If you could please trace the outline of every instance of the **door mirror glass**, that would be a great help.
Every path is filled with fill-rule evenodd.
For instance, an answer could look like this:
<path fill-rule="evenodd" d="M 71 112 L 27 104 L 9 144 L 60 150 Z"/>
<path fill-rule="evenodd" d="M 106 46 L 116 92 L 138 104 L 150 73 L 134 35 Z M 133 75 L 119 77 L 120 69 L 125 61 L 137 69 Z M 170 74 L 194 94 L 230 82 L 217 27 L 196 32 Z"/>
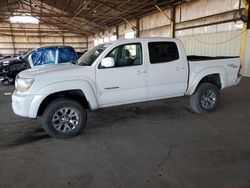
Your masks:
<path fill-rule="evenodd" d="M 101 62 L 101 66 L 107 68 L 114 67 L 115 66 L 115 62 L 113 57 L 105 57 L 107 58 L 103 58 Z"/>

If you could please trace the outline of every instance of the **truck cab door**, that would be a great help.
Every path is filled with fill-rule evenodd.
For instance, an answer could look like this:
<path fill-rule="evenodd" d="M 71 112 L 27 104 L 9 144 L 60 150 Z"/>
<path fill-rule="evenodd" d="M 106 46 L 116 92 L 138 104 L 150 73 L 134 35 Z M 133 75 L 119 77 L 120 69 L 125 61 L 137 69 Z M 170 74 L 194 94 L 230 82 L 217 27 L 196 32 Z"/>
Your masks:
<path fill-rule="evenodd" d="M 188 72 L 188 67 L 187 60 L 182 56 L 186 53 L 180 50 L 175 42 L 166 41 L 160 41 L 158 42 L 149 42 L 148 45 L 149 58 L 147 78 L 147 91 L 149 99 L 156 99 L 172 97 L 178 96 L 182 96 L 186 90 L 187 86 Z"/>
<path fill-rule="evenodd" d="M 146 99 L 146 83 L 145 64 L 143 63 L 142 52 L 142 43 L 130 43 L 122 45 L 116 47 L 111 50 L 106 57 L 112 57 L 114 60 L 114 67 L 106 68 L 101 66 L 101 61 L 99 64 L 96 71 L 96 87 L 98 99 L 98 103 L 100 107 L 110 106 L 129 103 L 141 101 Z"/>

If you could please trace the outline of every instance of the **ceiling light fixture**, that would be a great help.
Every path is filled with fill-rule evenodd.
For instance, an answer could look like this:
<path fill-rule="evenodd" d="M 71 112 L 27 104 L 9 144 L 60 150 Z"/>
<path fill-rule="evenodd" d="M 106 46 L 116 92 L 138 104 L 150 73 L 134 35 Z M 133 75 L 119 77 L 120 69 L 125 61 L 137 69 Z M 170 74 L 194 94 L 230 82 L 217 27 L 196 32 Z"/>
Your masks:
<path fill-rule="evenodd" d="M 38 24 L 39 22 L 40 21 L 36 18 L 32 16 L 28 15 L 19 15 L 15 16 L 11 16 L 10 18 L 10 22 L 13 23 L 23 23 Z"/>

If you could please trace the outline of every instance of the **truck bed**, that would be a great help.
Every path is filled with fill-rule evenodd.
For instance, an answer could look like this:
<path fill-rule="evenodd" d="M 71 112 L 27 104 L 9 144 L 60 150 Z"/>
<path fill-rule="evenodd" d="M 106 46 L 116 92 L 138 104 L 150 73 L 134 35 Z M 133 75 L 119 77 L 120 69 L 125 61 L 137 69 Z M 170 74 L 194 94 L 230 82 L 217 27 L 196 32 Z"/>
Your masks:
<path fill-rule="evenodd" d="M 221 89 L 237 84 L 237 79 L 238 73 L 240 66 L 240 58 L 238 57 L 233 57 L 223 56 L 219 57 L 199 56 L 187 56 L 188 61 L 189 65 L 189 75 L 188 88 L 189 88 L 197 84 L 196 81 L 201 79 L 203 76 L 207 74 L 207 70 L 211 75 L 214 71 L 214 74 L 218 74 L 220 76 L 221 80 Z M 192 92 L 188 93 L 188 92 L 185 94 L 191 94 Z"/>
<path fill-rule="evenodd" d="M 187 56 L 187 60 L 190 61 L 199 61 L 212 60 L 227 59 L 236 58 L 240 58 L 237 56 L 203 56 L 189 55 L 191 56 Z"/>

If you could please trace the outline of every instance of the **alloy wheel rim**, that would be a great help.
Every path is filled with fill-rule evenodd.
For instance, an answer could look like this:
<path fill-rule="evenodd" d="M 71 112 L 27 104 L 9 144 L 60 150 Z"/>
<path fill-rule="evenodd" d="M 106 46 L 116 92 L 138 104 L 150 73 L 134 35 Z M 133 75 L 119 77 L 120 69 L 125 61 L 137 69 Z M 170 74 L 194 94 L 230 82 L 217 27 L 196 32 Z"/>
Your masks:
<path fill-rule="evenodd" d="M 62 108 L 55 112 L 52 118 L 52 124 L 55 129 L 60 132 L 65 133 L 70 132 L 75 129 L 78 125 L 80 120 L 79 117 L 78 113 L 74 109 L 69 107 L 64 107 L 66 108 Z"/>
<path fill-rule="evenodd" d="M 208 90 L 204 92 L 201 96 L 201 104 L 202 108 L 206 109 L 210 109 L 214 107 L 216 102 L 216 94 L 212 89 L 208 89 Z"/>

